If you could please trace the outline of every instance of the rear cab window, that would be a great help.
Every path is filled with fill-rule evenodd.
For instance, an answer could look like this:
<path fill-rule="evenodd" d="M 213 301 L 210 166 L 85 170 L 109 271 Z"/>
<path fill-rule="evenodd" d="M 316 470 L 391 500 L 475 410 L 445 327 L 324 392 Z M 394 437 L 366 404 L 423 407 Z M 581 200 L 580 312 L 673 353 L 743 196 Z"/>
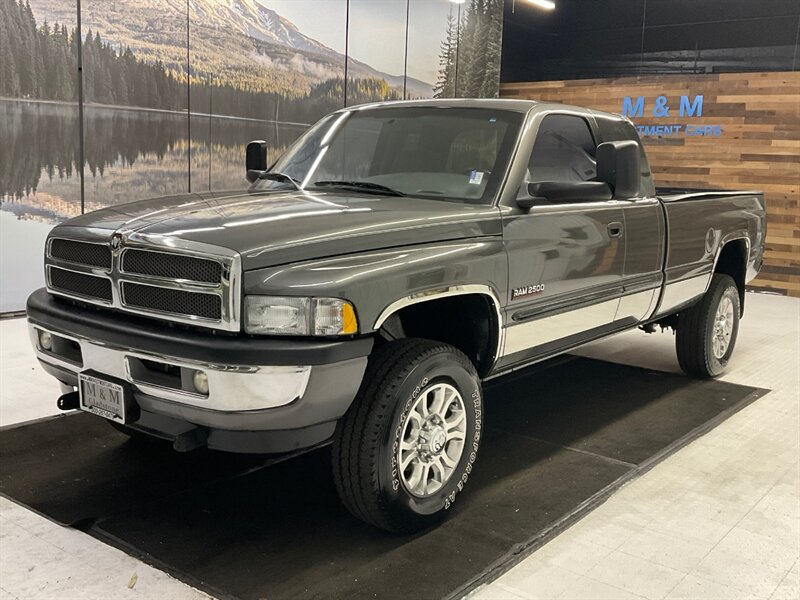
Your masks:
<path fill-rule="evenodd" d="M 570 115 L 553 114 L 545 117 L 540 124 L 529 160 L 524 183 L 543 182 L 547 181 L 570 182 L 590 181 L 596 177 L 596 144 L 587 121 L 582 117 Z"/>

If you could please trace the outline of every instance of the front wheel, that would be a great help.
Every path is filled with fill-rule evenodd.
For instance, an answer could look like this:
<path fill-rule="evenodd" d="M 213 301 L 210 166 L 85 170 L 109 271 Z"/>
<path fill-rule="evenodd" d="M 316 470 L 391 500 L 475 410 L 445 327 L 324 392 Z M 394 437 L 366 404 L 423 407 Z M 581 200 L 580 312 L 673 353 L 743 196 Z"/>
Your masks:
<path fill-rule="evenodd" d="M 441 518 L 465 485 L 474 465 L 482 431 L 482 392 L 480 380 L 471 362 L 457 349 L 447 344 L 419 339 L 403 339 L 389 343 L 375 351 L 369 362 L 361 388 L 348 412 L 338 424 L 333 445 L 333 468 L 338 493 L 348 510 L 361 520 L 383 529 L 398 532 L 412 532 L 429 526 Z"/>
<path fill-rule="evenodd" d="M 723 373 L 733 352 L 738 332 L 740 313 L 740 305 L 738 288 L 730 276 L 723 274 L 714 274 L 707 292 L 699 302 L 680 314 L 677 325 L 676 346 L 678 359 L 681 369 L 688 375 L 705 378 L 717 377 Z"/>

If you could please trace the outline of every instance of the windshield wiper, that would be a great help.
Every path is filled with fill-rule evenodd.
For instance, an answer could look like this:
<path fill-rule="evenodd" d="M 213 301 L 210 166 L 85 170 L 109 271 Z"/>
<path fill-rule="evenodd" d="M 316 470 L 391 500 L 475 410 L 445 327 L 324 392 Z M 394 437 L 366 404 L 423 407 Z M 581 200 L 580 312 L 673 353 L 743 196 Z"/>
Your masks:
<path fill-rule="evenodd" d="M 291 184 L 296 190 L 301 190 L 300 181 L 295 179 L 290 176 L 283 173 L 275 172 L 264 172 L 258 177 L 261 179 L 278 182 Z"/>
<path fill-rule="evenodd" d="M 384 185 L 363 181 L 320 181 L 314 182 L 314 185 L 322 187 L 327 186 L 333 187 L 352 188 L 369 193 L 371 192 L 380 193 L 384 195 L 401 196 L 407 196 L 404 193 Z"/>

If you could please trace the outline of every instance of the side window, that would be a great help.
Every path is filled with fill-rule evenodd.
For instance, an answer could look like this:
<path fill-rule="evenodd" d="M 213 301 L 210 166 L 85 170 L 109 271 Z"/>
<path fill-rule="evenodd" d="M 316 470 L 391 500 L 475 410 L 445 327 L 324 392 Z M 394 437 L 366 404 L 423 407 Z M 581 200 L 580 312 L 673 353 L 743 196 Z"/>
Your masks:
<path fill-rule="evenodd" d="M 529 161 L 526 182 L 560 181 L 572 181 L 576 182 L 592 180 L 596 175 L 595 151 L 596 145 L 587 122 L 583 118 L 569 115 L 551 115 L 544 118 L 540 126 Z"/>

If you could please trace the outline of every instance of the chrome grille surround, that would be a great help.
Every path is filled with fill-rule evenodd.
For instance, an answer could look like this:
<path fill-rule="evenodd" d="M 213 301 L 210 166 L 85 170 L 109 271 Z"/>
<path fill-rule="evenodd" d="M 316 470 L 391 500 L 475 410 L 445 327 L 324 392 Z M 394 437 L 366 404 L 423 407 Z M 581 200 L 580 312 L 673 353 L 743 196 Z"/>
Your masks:
<path fill-rule="evenodd" d="M 240 331 L 241 279 L 241 258 L 237 252 L 222 247 L 159 236 L 149 236 L 131 232 L 113 235 L 121 240 L 120 244 L 110 244 L 108 233 L 76 229 L 63 236 L 57 235 L 48 239 L 45 258 L 46 280 L 48 291 L 54 294 L 130 313 L 176 322 L 235 332 Z M 110 269 L 69 261 L 53 255 L 52 244 L 55 239 L 71 242 L 68 246 L 75 248 L 80 244 L 102 245 L 110 249 L 112 258 Z M 136 250 L 139 257 L 147 256 L 138 252 L 142 251 L 154 255 L 152 260 L 171 265 L 166 270 L 156 265 L 151 272 L 162 274 L 177 274 L 176 269 L 189 264 L 187 276 L 171 278 L 123 271 L 123 256 L 127 250 Z M 125 302 L 124 283 L 153 287 L 156 293 L 146 302 Z M 78 289 L 93 289 L 87 276 L 110 281 L 112 298 L 110 302 L 105 298 L 81 294 Z M 73 289 L 64 289 L 62 272 L 73 272 L 77 281 Z M 184 300 L 176 305 L 160 305 L 159 299 Z M 52 273 L 58 273 L 60 285 L 54 285 Z M 210 273 L 218 273 L 218 281 L 208 281 Z M 98 281 L 97 289 L 105 289 Z M 197 282 L 193 277 L 207 280 Z"/>

